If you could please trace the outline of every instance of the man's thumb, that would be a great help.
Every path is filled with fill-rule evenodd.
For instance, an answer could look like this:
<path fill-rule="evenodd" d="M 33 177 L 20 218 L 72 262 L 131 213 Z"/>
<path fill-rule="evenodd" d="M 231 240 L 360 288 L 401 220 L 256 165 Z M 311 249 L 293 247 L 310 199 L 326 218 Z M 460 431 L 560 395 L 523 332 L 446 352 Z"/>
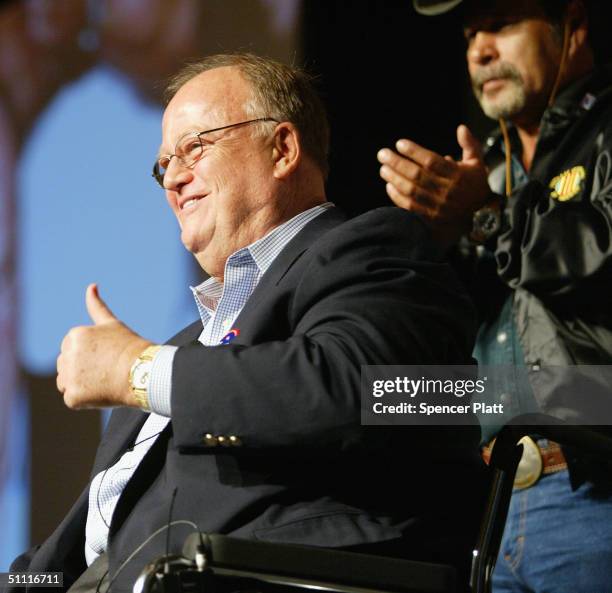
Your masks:
<path fill-rule="evenodd" d="M 86 307 L 91 319 L 96 325 L 116 320 L 117 319 L 99 295 L 97 284 L 93 283 L 88 286 L 86 292 Z"/>
<path fill-rule="evenodd" d="M 471 132 L 468 127 L 462 124 L 457 127 L 457 140 L 462 149 L 462 161 L 473 160 L 482 160 L 482 150 L 480 142 L 477 139 Z"/>

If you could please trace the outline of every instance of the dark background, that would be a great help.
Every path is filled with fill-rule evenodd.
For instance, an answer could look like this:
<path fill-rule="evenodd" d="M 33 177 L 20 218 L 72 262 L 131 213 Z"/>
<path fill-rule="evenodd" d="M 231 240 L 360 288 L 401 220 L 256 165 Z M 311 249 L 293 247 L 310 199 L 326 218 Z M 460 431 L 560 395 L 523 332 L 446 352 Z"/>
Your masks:
<path fill-rule="evenodd" d="M 332 130 L 331 173 L 329 179 L 329 199 L 354 213 L 390 203 L 378 174 L 377 150 L 385 146 L 392 147 L 398 138 L 406 137 L 443 154 L 457 155 L 455 131 L 473 105 L 467 85 L 463 36 L 453 16 L 447 15 L 433 19 L 416 15 L 409 0 L 338 0 L 330 2 L 306 0 L 304 8 L 303 44 L 306 65 L 320 76 L 321 91 L 328 107 Z"/>

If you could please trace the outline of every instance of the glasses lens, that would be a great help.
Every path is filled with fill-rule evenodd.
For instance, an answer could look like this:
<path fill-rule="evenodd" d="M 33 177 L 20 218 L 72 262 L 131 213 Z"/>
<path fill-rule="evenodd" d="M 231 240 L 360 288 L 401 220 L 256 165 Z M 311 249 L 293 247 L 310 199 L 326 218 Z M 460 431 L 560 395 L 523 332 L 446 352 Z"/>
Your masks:
<path fill-rule="evenodd" d="M 161 187 L 164 188 L 164 177 L 169 166 L 173 156 L 176 156 L 182 165 L 186 167 L 191 167 L 201 158 L 203 151 L 202 143 L 198 133 L 192 133 L 184 137 L 177 143 L 175 155 L 165 155 L 161 157 L 155 162 L 152 175 Z"/>
<path fill-rule="evenodd" d="M 199 134 L 195 133 L 186 136 L 179 140 L 176 147 L 176 155 L 181 162 L 186 167 L 191 167 L 198 160 L 199 160 L 202 154 L 202 143 Z"/>
<path fill-rule="evenodd" d="M 165 156 L 157 160 L 154 165 L 152 175 L 159 185 L 163 188 L 164 176 L 166 172 L 167 168 L 169 164 L 170 158 Z"/>

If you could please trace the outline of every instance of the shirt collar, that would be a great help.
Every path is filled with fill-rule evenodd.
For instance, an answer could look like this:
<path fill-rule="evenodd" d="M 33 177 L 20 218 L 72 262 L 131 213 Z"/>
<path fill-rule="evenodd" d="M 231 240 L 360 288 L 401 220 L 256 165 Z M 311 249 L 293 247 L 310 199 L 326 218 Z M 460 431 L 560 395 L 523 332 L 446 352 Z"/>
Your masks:
<path fill-rule="evenodd" d="M 270 231 L 267 235 L 243 249 L 248 250 L 262 275 L 265 273 L 272 263 L 284 248 L 307 223 L 326 210 L 334 205 L 330 202 L 326 202 L 300 213 L 294 217 Z"/>
<path fill-rule="evenodd" d="M 271 230 L 266 235 L 247 246 L 238 250 L 229 256 L 225 264 L 225 277 L 229 266 L 238 267 L 242 265 L 248 265 L 254 262 L 259 272 L 257 282 L 284 248 L 299 232 L 309 222 L 328 209 L 335 205 L 330 202 L 325 202 L 302 212 Z M 224 285 L 215 278 L 211 277 L 198 285 L 189 287 L 195 299 L 201 319 L 205 324 L 217 307 L 219 301 L 223 294 Z"/>

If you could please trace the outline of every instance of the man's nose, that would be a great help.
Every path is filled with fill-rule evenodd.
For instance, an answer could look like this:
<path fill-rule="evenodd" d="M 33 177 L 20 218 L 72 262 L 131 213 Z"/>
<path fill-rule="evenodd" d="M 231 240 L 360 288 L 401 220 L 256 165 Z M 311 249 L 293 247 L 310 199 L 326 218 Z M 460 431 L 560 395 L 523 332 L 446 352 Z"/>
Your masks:
<path fill-rule="evenodd" d="M 495 34 L 487 31 L 477 31 L 470 41 L 468 46 L 467 57 L 469 63 L 480 65 L 480 66 L 485 65 L 495 60 L 499 57 L 496 41 Z"/>
<path fill-rule="evenodd" d="M 179 191 L 181 187 L 190 182 L 193 178 L 193 173 L 192 169 L 187 167 L 177 158 L 173 156 L 168 164 L 168 167 L 164 175 L 163 185 L 166 190 L 175 191 Z"/>

